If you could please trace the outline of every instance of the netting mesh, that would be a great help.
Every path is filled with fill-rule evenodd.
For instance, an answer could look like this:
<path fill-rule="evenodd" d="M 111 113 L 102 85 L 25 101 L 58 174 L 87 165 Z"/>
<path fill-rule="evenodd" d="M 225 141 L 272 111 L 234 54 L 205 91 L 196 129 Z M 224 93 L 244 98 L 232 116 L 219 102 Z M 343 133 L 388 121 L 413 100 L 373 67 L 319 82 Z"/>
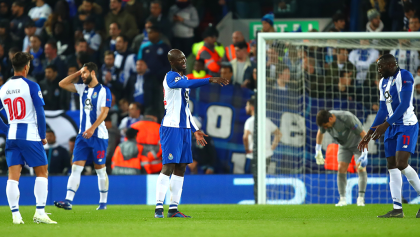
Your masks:
<path fill-rule="evenodd" d="M 366 132 L 372 123 L 379 107 L 379 95 L 378 86 L 380 78 L 377 72 L 376 60 L 382 55 L 390 53 L 395 56 L 400 68 L 408 70 L 416 77 L 417 69 L 420 65 L 419 59 L 420 41 L 401 39 L 397 40 L 385 39 L 355 40 L 344 39 L 334 40 L 316 40 L 266 40 L 266 65 L 266 117 L 279 127 L 282 134 L 281 142 L 267 162 L 267 203 L 278 204 L 322 203 L 336 203 L 339 199 L 336 178 L 338 145 L 327 132 L 322 143 L 322 151 L 326 160 L 326 166 L 317 166 L 314 156 L 317 130 L 316 115 L 320 109 L 349 111 L 358 117 Z M 386 161 L 382 140 L 369 143 L 368 183 L 366 194 L 366 203 L 387 203 L 392 201 L 388 187 Z M 348 169 L 347 203 L 355 203 L 358 191 L 356 170 L 353 162 Z M 404 178 L 403 198 L 412 202 L 418 202 L 417 195 Z M 420 100 L 420 80 L 415 80 L 414 102 L 415 112 L 419 114 Z M 419 163 L 417 146 L 416 154 L 412 155 L 410 163 L 413 168 L 418 170 Z"/>

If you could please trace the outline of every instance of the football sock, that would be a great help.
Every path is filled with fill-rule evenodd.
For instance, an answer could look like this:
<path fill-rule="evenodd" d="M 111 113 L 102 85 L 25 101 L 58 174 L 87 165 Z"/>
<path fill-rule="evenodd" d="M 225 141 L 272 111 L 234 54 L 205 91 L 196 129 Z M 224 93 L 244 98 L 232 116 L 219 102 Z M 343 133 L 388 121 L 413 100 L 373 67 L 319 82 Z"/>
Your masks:
<path fill-rule="evenodd" d="M 346 197 L 346 192 L 347 178 L 347 174 L 345 173 L 338 173 L 337 178 L 338 192 L 339 190 L 340 197 Z"/>
<path fill-rule="evenodd" d="M 43 177 L 37 177 L 35 181 L 34 192 L 36 199 L 36 212 L 41 215 L 45 215 L 45 207 L 48 194 L 48 179 Z"/>
<path fill-rule="evenodd" d="M 98 184 L 100 195 L 100 199 L 99 203 L 107 203 L 107 199 L 109 183 L 108 177 L 106 171 L 106 167 L 100 169 L 96 169 L 96 171 L 98 179 Z"/>
<path fill-rule="evenodd" d="M 68 180 L 66 200 L 71 201 L 69 202 L 73 201 L 75 194 L 80 184 L 81 174 L 83 170 L 84 167 L 82 166 L 74 165 L 73 163 L 72 168 L 72 172 Z"/>
<path fill-rule="evenodd" d="M 177 210 L 178 205 L 181 197 L 182 189 L 183 185 L 184 177 L 173 175 L 172 176 L 170 182 L 171 196 L 171 200 L 169 208 L 169 210 Z"/>
<path fill-rule="evenodd" d="M 414 188 L 418 195 L 420 195 L 420 180 L 418 175 L 416 171 L 409 165 L 406 168 L 400 172 L 405 175 L 407 179 L 413 188 Z"/>
<path fill-rule="evenodd" d="M 20 216 L 19 207 L 19 201 L 20 193 L 19 188 L 18 186 L 19 182 L 14 180 L 8 180 L 7 183 L 6 189 L 6 193 L 10 209 L 11 209 L 13 216 Z"/>
<path fill-rule="evenodd" d="M 169 176 L 166 175 L 162 173 L 160 173 L 157 180 L 156 193 L 156 209 L 161 208 L 163 208 L 163 204 L 165 199 L 166 194 L 169 184 Z"/>
<path fill-rule="evenodd" d="M 358 181 L 359 193 L 359 197 L 364 197 L 365 195 L 366 188 L 367 184 L 367 172 L 365 171 L 359 171 L 358 174 L 359 178 Z"/>
<path fill-rule="evenodd" d="M 402 199 L 401 193 L 402 187 L 402 179 L 401 172 L 399 169 L 395 168 L 396 169 L 390 169 L 388 170 L 390 175 L 390 187 L 391 195 L 393 199 L 393 208 L 396 209 L 402 209 L 401 199 Z"/>

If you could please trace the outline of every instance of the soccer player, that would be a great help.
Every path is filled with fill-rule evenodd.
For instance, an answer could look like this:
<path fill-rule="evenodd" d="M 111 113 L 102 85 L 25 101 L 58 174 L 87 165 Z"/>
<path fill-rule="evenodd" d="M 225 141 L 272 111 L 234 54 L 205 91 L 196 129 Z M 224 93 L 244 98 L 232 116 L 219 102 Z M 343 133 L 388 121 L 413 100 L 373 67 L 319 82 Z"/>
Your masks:
<path fill-rule="evenodd" d="M 359 195 L 357 199 L 357 206 L 365 206 L 365 202 L 364 198 L 367 184 L 367 177 L 366 166 L 368 162 L 367 159 L 368 152 L 366 148 L 362 153 L 358 149 L 358 142 L 364 137 L 366 133 L 363 129 L 360 120 L 350 112 L 331 110 L 332 111 L 322 110 L 317 113 L 316 122 L 319 127 L 316 139 L 316 153 L 315 157 L 318 165 L 324 165 L 324 159 L 322 155 L 321 146 L 323 138 L 325 132 L 327 132 L 339 143 L 338 158 L 338 169 L 337 182 L 340 199 L 336 206 L 347 206 L 346 197 L 347 175 L 347 170 L 353 155 L 355 160 L 357 160 L 358 169 L 357 170 L 359 178 L 358 182 L 359 190 Z"/>
<path fill-rule="evenodd" d="M 390 54 L 384 54 L 377 62 L 378 68 L 378 72 L 382 78 L 379 83 L 380 99 L 380 107 L 375 119 L 371 127 L 363 139 L 359 142 L 359 149 L 367 148 L 370 139 L 377 140 L 385 133 L 384 141 L 385 153 L 387 160 L 387 166 L 390 176 L 390 189 L 393 200 L 393 210 L 378 218 L 404 218 L 402 207 L 402 180 L 401 173 L 405 175 L 407 179 L 416 192 L 420 195 L 420 181 L 417 173 L 408 163 L 410 155 L 414 153 L 418 137 L 418 120 L 413 110 L 413 86 L 414 80 L 412 75 L 409 71 L 399 68 L 394 56 Z M 415 217 L 420 218 L 420 210 Z M 387 116 L 388 118 L 384 123 Z"/>
<path fill-rule="evenodd" d="M 20 192 L 18 187 L 22 166 L 26 164 L 34 168 L 37 177 L 35 180 L 34 192 L 36 199 L 36 211 L 33 220 L 38 223 L 53 224 L 57 224 L 57 222 L 51 220 L 45 212 L 45 208 L 48 191 L 48 161 L 44 150 L 43 145 L 47 144 L 46 135 L 46 123 L 44 111 L 44 102 L 40 88 L 38 84 L 27 79 L 26 78 L 30 68 L 30 62 L 34 57 L 28 53 L 17 52 L 12 59 L 12 64 L 14 71 L 14 76 L 4 84 L 0 90 L 0 96 L 1 100 L 0 109 L 5 109 L 10 127 L 7 127 L 0 118 L 0 129 L 7 133 L 6 147 L 5 151 L 9 174 L 6 189 L 6 193 L 9 205 L 12 212 L 14 224 L 24 224 L 19 209 L 19 200 Z"/>
<path fill-rule="evenodd" d="M 206 85 L 210 83 L 217 83 L 223 86 L 229 83 L 228 79 L 217 77 L 190 80 L 185 76 L 186 62 L 186 58 L 182 51 L 177 49 L 173 49 L 168 52 L 168 59 L 171 65 L 172 70 L 167 73 L 163 81 L 165 114 L 161 124 L 160 133 L 161 146 L 162 150 L 162 162 L 163 166 L 157 181 L 155 218 L 163 218 L 163 204 L 168 186 L 170 186 L 171 194 L 171 201 L 167 217 L 173 217 L 190 218 L 177 210 L 181 196 L 185 171 L 188 164 L 193 162 L 191 147 L 191 131 L 193 132 L 198 144 L 205 146 L 206 142 L 203 136 L 207 136 L 204 132 L 200 131 L 194 121 L 190 111 L 188 103 L 189 99 L 189 88 L 194 88 Z M 171 179 L 168 178 L 172 175 Z"/>
<path fill-rule="evenodd" d="M 95 63 L 90 62 L 83 65 L 82 69 L 60 81 L 59 86 L 64 89 L 73 93 L 78 93 L 80 97 L 80 125 L 79 134 L 77 135 L 74 149 L 73 158 L 72 172 L 69 178 L 67 186 L 67 194 L 64 201 L 55 201 L 54 204 L 58 207 L 67 210 L 71 210 L 74 197 L 79 186 L 82 172 L 85 165 L 94 162 L 94 167 L 97 173 L 100 196 L 99 206 L 96 210 L 105 210 L 107 201 L 108 191 L 108 178 L 105 165 L 108 142 L 108 133 L 104 121 L 107 116 L 112 100 L 111 93 L 109 89 L 98 83 L 96 75 L 97 67 Z M 75 84 L 79 79 L 80 75 L 84 84 Z"/>

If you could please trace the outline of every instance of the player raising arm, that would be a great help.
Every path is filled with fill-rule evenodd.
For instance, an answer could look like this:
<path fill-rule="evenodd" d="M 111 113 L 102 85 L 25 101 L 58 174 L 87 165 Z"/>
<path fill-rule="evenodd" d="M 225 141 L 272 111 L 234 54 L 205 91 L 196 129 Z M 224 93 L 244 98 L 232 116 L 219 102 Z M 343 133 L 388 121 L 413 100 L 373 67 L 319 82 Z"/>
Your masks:
<path fill-rule="evenodd" d="M 73 160 L 72 171 L 67 184 L 67 194 L 64 201 L 55 201 L 54 204 L 58 207 L 67 210 L 71 210 L 74 197 L 80 183 L 81 173 L 85 165 L 94 162 L 94 167 L 97 173 L 100 196 L 99 206 L 96 210 L 102 210 L 106 209 L 108 189 L 108 178 L 105 165 L 108 142 L 108 133 L 104 121 L 108 114 L 112 99 L 110 90 L 98 83 L 96 76 L 97 67 L 95 63 L 90 62 L 83 65 L 82 69 L 60 81 L 59 86 L 68 91 L 79 94 L 80 98 L 80 126 L 79 133 L 76 138 Z M 80 75 L 84 84 L 73 84 L 79 80 Z"/>
<path fill-rule="evenodd" d="M 378 71 L 382 78 L 379 83 L 380 99 L 380 107 L 375 119 L 371 127 L 364 138 L 359 142 L 359 149 L 367 148 L 370 139 L 375 140 L 379 138 L 385 133 L 384 141 L 385 153 L 387 160 L 387 167 L 390 174 L 390 185 L 391 195 L 393 199 L 393 210 L 383 215 L 377 217 L 384 218 L 400 218 L 404 217 L 401 200 L 402 198 L 402 180 L 401 173 L 404 174 L 409 182 L 420 196 L 420 181 L 417 173 L 408 163 L 410 155 L 414 153 L 418 137 L 418 121 L 412 104 L 413 96 L 413 86 L 414 80 L 412 75 L 409 71 L 399 68 L 394 56 L 390 54 L 386 54 L 379 58 L 378 63 Z M 420 209 L 415 217 L 420 218 Z M 388 120 L 384 121 L 388 115 Z"/>
<path fill-rule="evenodd" d="M 358 167 L 357 171 L 359 176 L 358 184 L 359 188 L 359 195 L 357 199 L 357 206 L 365 206 L 365 202 L 364 198 L 367 184 L 367 174 L 366 169 L 368 152 L 366 148 L 362 153 L 357 148 L 359 140 L 364 137 L 366 133 L 363 129 L 360 121 L 356 116 L 349 112 L 345 111 L 332 111 L 320 110 L 317 115 L 316 121 L 319 128 L 316 139 L 316 153 L 315 157 L 318 165 L 324 165 L 324 160 L 322 153 L 321 146 L 323 138 L 325 132 L 328 132 L 339 144 L 339 148 L 337 157 L 338 161 L 338 168 L 337 183 L 340 199 L 336 206 L 347 206 L 346 196 L 347 176 L 347 170 L 353 155 L 357 163 Z"/>
<path fill-rule="evenodd" d="M 228 84 L 229 80 L 218 77 L 190 80 L 185 76 L 186 62 L 186 58 L 182 51 L 173 48 L 168 54 L 168 59 L 171 65 L 172 70 L 167 73 L 163 82 L 164 92 L 165 115 L 162 121 L 162 125 L 160 129 L 160 135 L 162 151 L 162 160 L 163 166 L 157 181 L 155 218 L 163 218 L 163 204 L 168 186 L 170 186 L 171 194 L 171 201 L 167 217 L 180 217 L 184 218 L 189 217 L 178 211 L 178 206 L 181 196 L 185 171 L 187 164 L 192 163 L 191 138 L 191 129 L 198 143 L 204 146 L 206 142 L 203 136 L 207 136 L 204 132 L 200 131 L 196 125 L 190 112 L 188 103 L 189 99 L 189 88 L 194 88 L 206 85 L 210 83 L 216 83 L 223 86 Z"/>
<path fill-rule="evenodd" d="M 1 129 L 7 133 L 6 147 L 5 151 L 9 174 L 6 189 L 7 199 L 12 212 L 14 224 L 24 224 L 19 209 L 19 200 L 20 192 L 18 186 L 22 167 L 25 163 L 34 168 L 37 177 L 35 181 L 34 193 L 36 198 L 36 211 L 33 220 L 38 223 L 57 224 L 57 222 L 51 220 L 45 212 L 44 208 L 46 204 L 48 189 L 48 161 L 44 150 L 43 145 L 47 144 L 46 135 L 46 121 L 43 107 L 44 101 L 38 84 L 27 79 L 26 78 L 30 68 L 30 63 L 34 56 L 27 53 L 19 52 L 14 55 L 12 60 L 12 64 L 14 71 L 14 76 L 3 85 L 0 91 L 0 96 L 1 100 L 0 109 L 5 109 L 10 127 L 7 132 L 7 127 L 0 118 Z"/>

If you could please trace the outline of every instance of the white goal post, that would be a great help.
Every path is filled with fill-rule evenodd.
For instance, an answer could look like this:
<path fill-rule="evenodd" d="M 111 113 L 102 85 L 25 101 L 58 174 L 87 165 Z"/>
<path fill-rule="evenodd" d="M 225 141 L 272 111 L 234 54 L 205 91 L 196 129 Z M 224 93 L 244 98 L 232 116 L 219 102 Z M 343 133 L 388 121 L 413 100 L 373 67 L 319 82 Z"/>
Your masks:
<path fill-rule="evenodd" d="M 266 173 L 267 166 L 266 161 L 266 144 L 271 142 L 266 140 L 266 129 L 259 129 L 266 127 L 266 119 L 260 119 L 268 117 L 267 112 L 268 101 L 269 92 L 267 92 L 267 63 L 267 49 L 271 47 L 272 42 L 279 42 L 284 45 L 295 44 L 301 46 L 334 47 L 339 48 L 356 49 L 359 40 L 369 40 L 377 42 L 366 46 L 360 45 L 360 48 L 374 48 L 385 51 L 395 48 L 395 43 L 398 39 L 419 40 L 419 41 L 409 46 L 418 52 L 420 49 L 420 32 L 382 32 L 374 33 L 368 32 L 324 33 L 320 32 L 300 33 L 286 33 L 275 32 L 271 33 L 257 33 L 257 101 L 256 105 L 257 109 L 257 142 L 258 164 L 258 204 L 287 204 L 316 203 L 316 201 L 302 202 L 305 198 L 306 193 L 303 193 L 298 190 L 293 190 L 291 196 L 302 195 L 299 201 L 293 202 L 267 200 L 267 191 L 268 184 L 273 185 L 279 184 L 284 181 L 283 186 L 292 181 L 287 179 L 287 175 L 282 174 L 283 181 L 276 180 L 276 175 L 280 175 L 280 173 L 271 175 Z M 384 182 L 380 175 L 376 175 L 371 180 L 372 183 L 379 182 Z M 300 178 L 305 176 L 305 171 L 304 169 L 297 174 Z M 303 108 L 306 108 L 306 101 L 304 97 L 299 103 L 303 103 Z M 305 81 L 302 85 L 303 96 L 305 96 Z M 308 157 L 314 157 L 314 148 L 312 154 L 307 154 Z M 330 40 L 336 40 L 334 45 Z M 306 154 L 304 148 L 302 154 Z M 282 192 L 279 188 L 276 192 Z M 385 187 L 388 189 L 388 182 Z M 301 183 L 296 185 L 302 185 Z"/>

